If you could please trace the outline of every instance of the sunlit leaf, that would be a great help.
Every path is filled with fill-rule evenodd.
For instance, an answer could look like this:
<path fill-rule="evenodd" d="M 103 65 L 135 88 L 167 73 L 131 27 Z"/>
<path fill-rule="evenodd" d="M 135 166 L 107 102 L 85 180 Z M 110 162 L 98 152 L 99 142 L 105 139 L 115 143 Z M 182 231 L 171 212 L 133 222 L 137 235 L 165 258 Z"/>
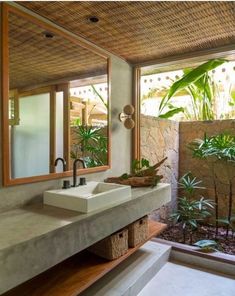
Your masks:
<path fill-rule="evenodd" d="M 172 117 L 176 114 L 182 112 L 184 112 L 184 108 L 182 107 L 178 107 L 180 108 L 175 108 L 170 110 L 167 112 L 163 114 L 159 115 L 159 118 L 167 119 Z"/>

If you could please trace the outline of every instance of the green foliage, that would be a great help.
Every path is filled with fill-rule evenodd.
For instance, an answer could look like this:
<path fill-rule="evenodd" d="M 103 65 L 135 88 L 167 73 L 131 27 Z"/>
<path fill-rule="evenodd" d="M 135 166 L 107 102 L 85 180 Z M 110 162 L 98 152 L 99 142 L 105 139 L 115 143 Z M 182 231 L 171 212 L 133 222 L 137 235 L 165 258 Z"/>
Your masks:
<path fill-rule="evenodd" d="M 73 126 L 77 126 L 81 125 L 81 121 L 80 117 L 77 117 L 77 118 L 73 120 L 72 125 Z"/>
<path fill-rule="evenodd" d="M 159 118 L 166 119 L 173 117 L 175 114 L 182 112 L 184 112 L 184 108 L 182 107 L 176 108 L 178 107 L 172 107 L 171 110 L 170 110 L 167 112 L 158 116 Z"/>
<path fill-rule="evenodd" d="M 230 106 L 234 107 L 235 105 L 235 85 L 234 83 L 230 85 L 229 90 L 230 97 L 229 106 Z"/>
<path fill-rule="evenodd" d="M 108 110 L 108 105 L 105 101 L 104 99 L 101 95 L 96 89 L 94 85 L 91 85 L 91 87 L 93 91 L 93 92 L 101 101 Z"/>
<path fill-rule="evenodd" d="M 235 216 L 231 216 L 230 219 L 228 217 L 222 218 L 217 219 L 217 221 L 221 224 L 226 225 L 224 226 L 229 226 L 229 227 L 232 231 L 233 233 L 235 230 Z"/>
<path fill-rule="evenodd" d="M 123 180 L 127 180 L 130 176 L 129 174 L 125 173 L 121 175 L 121 179 Z"/>
<path fill-rule="evenodd" d="M 200 200 L 190 200 L 186 197 L 182 197 L 178 199 L 178 208 L 176 212 L 171 215 L 171 219 L 175 222 L 177 223 L 181 223 L 184 230 L 189 229 L 189 230 L 193 230 L 197 229 L 198 225 L 198 221 L 201 221 L 210 216 L 211 214 L 209 210 L 213 208 L 213 203 L 211 200 L 203 198 L 202 196 Z"/>
<path fill-rule="evenodd" d="M 188 227 L 191 229 L 197 228 L 197 217 L 198 219 L 197 210 L 197 206 L 195 202 L 196 201 L 190 201 L 185 197 L 183 197 L 178 199 L 178 210 L 174 213 L 171 215 L 171 219 L 175 221 L 174 222 L 183 224 L 182 225 L 183 230 L 184 230 Z"/>
<path fill-rule="evenodd" d="M 215 92 L 214 83 L 209 74 L 210 71 L 223 64 L 227 60 L 221 59 L 213 59 L 193 69 L 185 69 L 183 77 L 178 80 L 172 84 L 169 90 L 166 94 L 161 101 L 159 108 L 159 117 L 164 118 L 169 118 L 178 113 L 183 112 L 188 119 L 203 120 L 211 120 L 215 118 L 213 110 L 214 98 L 214 90 Z M 193 115 L 191 115 L 187 108 L 180 107 L 176 107 L 171 104 L 171 98 L 175 95 L 182 90 L 186 90 L 190 94 L 192 102 L 193 111 Z M 166 108 L 171 110 L 164 112 Z"/>
<path fill-rule="evenodd" d="M 217 251 L 217 247 L 218 245 L 216 241 L 212 240 L 201 240 L 194 243 L 194 246 L 198 247 L 204 252 L 212 252 Z"/>
<path fill-rule="evenodd" d="M 132 161 L 132 170 L 133 174 L 141 174 L 141 171 L 144 169 L 150 168 L 150 164 L 148 160 L 143 158 L 140 160 L 138 160 L 136 159 Z"/>
<path fill-rule="evenodd" d="M 75 159 L 82 156 L 78 154 L 81 153 L 83 158 L 86 163 L 87 167 L 91 167 L 102 166 L 107 164 L 107 157 L 108 153 L 107 149 L 108 139 L 106 135 L 104 135 L 102 129 L 100 128 L 89 126 L 77 126 L 75 130 L 74 130 L 77 135 L 77 142 L 73 144 L 71 151 L 71 158 Z"/>
<path fill-rule="evenodd" d="M 201 248 L 209 247 L 210 245 L 210 247 L 213 246 L 217 246 L 217 242 L 213 240 L 201 240 L 197 242 L 194 244 L 194 245 Z"/>
<path fill-rule="evenodd" d="M 192 173 L 188 173 L 184 175 L 180 178 L 180 179 L 178 183 L 179 184 L 179 188 L 184 190 L 189 196 L 192 196 L 194 193 L 196 189 L 206 189 L 203 187 L 197 186 L 203 182 L 200 180 L 196 180 L 198 179 L 191 174 Z"/>
<path fill-rule="evenodd" d="M 161 175 L 157 175 L 156 164 L 155 166 L 151 166 L 149 161 L 147 159 L 143 158 L 140 160 L 138 160 L 136 159 L 132 161 L 132 175 L 124 174 L 120 177 L 123 179 L 127 179 L 132 176 L 138 177 L 142 177 L 146 176 L 147 177 L 151 177 L 151 186 L 153 187 L 157 185 L 161 179 L 162 177 Z M 158 165 L 164 162 L 165 160 L 164 158 L 162 161 L 158 163 Z"/>
<path fill-rule="evenodd" d="M 192 235 L 192 232 L 198 228 L 198 222 L 203 220 L 211 215 L 210 210 L 214 208 L 212 201 L 201 196 L 200 200 L 192 199 L 193 194 L 194 194 L 196 189 L 203 189 L 203 187 L 198 186 L 201 182 L 196 179 L 191 173 L 187 173 L 181 178 L 179 182 L 179 186 L 184 192 L 186 196 L 179 197 L 178 202 L 178 207 L 176 211 L 171 215 L 170 220 L 172 220 L 176 223 L 180 224 L 182 228 L 185 242 L 185 236 L 188 231 L 190 232 L 190 235 Z"/>
<path fill-rule="evenodd" d="M 190 143 L 189 146 L 193 153 L 193 156 L 197 158 L 206 159 L 210 157 L 214 157 L 219 160 L 231 161 L 234 162 L 235 160 L 235 136 L 227 133 L 223 133 L 213 136 L 210 137 L 205 134 L 203 139 L 197 139 Z"/>
<path fill-rule="evenodd" d="M 210 71 L 223 64 L 226 60 L 222 59 L 212 59 L 193 69 L 189 71 L 187 71 L 183 77 L 173 84 L 169 91 L 168 96 L 168 100 L 178 91 L 188 86 L 192 83 L 198 82 L 198 80 L 202 78 L 206 74 Z"/>
<path fill-rule="evenodd" d="M 215 161 L 223 161 L 225 166 L 224 165 L 225 171 L 228 167 L 228 163 L 233 163 L 234 165 L 235 159 L 235 136 L 228 133 L 222 133 L 217 135 L 209 137 L 205 134 L 203 139 L 198 139 L 189 144 L 189 147 L 192 151 L 193 157 L 206 160 L 211 159 Z M 229 181 L 229 194 L 228 211 L 228 215 L 227 219 L 218 219 L 218 209 L 219 205 L 218 200 L 217 187 L 218 186 L 214 185 L 215 193 L 216 207 L 215 205 L 216 227 L 216 235 L 218 232 L 218 222 L 225 224 L 227 228 L 226 236 L 228 236 L 228 232 L 230 227 L 234 232 L 234 229 L 231 223 L 232 203 L 233 194 L 232 193 L 232 182 L 231 177 L 228 170 L 227 174 Z M 216 184 L 216 180 L 214 175 L 214 184 Z"/>

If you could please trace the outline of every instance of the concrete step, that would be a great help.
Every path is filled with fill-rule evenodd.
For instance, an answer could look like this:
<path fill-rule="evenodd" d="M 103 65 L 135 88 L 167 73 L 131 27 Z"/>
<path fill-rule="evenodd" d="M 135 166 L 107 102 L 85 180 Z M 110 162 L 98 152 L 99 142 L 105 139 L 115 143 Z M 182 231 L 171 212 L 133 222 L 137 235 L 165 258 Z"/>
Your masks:
<path fill-rule="evenodd" d="M 216 272 L 224 274 L 228 276 L 231 276 L 235 278 L 235 263 L 234 258 L 233 259 L 233 261 L 229 262 L 224 262 L 216 260 L 216 257 L 213 261 L 213 257 L 209 259 L 210 258 L 204 258 L 197 255 L 189 254 L 185 253 L 182 251 L 172 250 L 170 256 L 170 261 L 182 263 L 182 264 L 186 264 L 192 265 L 196 268 L 208 269 L 212 272 Z M 230 258 L 230 257 L 235 257 L 231 255 L 224 255 L 224 257 Z"/>
<path fill-rule="evenodd" d="M 163 296 L 173 296 L 171 295 L 190 296 L 234 296 L 235 294 L 235 279 L 225 275 L 216 274 L 209 271 L 195 268 L 195 265 L 188 266 L 173 262 L 167 262 L 162 268 L 148 283 L 140 292 L 137 296 L 148 296 L 152 295 Z"/>
<path fill-rule="evenodd" d="M 161 268 L 165 265 L 169 258 L 171 247 L 169 246 L 150 241 L 145 244 L 142 247 L 113 270 L 94 284 L 80 295 L 85 296 L 136 296 L 143 288 L 156 274 Z"/>

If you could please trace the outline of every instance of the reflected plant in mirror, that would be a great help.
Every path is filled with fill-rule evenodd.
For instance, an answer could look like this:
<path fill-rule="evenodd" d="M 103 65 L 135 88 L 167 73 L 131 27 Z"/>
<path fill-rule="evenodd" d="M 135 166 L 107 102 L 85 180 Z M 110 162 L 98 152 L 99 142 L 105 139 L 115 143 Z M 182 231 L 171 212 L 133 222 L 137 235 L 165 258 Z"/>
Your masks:
<path fill-rule="evenodd" d="M 71 158 L 73 159 L 82 158 L 85 162 L 87 167 L 91 167 L 102 166 L 107 164 L 107 136 L 105 136 L 105 127 L 103 128 L 94 127 L 90 126 L 85 126 L 79 125 L 74 127 L 73 131 L 76 142 L 72 145 L 71 152 Z"/>
<path fill-rule="evenodd" d="M 87 168 L 107 165 L 108 159 L 107 157 L 108 153 L 108 139 L 107 134 L 108 120 L 107 85 L 105 77 L 100 77 L 100 83 L 79 86 L 79 82 L 77 82 L 78 86 L 71 89 L 72 96 L 70 98 L 71 109 L 70 112 L 70 123 L 71 147 L 70 156 L 72 160 L 79 158 L 83 159 Z"/>

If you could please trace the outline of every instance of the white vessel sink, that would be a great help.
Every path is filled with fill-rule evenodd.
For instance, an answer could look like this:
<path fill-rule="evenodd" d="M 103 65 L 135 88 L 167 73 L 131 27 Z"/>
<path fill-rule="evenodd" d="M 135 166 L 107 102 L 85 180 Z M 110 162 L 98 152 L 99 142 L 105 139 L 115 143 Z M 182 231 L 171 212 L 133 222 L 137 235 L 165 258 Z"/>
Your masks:
<path fill-rule="evenodd" d="M 110 207 L 124 202 L 131 198 L 131 187 L 129 186 L 100 182 L 92 182 L 87 182 L 87 185 L 80 186 L 67 189 L 52 190 L 44 192 L 43 200 L 44 204 L 46 204 L 62 208 L 81 212 L 86 213 L 106 207 Z"/>

